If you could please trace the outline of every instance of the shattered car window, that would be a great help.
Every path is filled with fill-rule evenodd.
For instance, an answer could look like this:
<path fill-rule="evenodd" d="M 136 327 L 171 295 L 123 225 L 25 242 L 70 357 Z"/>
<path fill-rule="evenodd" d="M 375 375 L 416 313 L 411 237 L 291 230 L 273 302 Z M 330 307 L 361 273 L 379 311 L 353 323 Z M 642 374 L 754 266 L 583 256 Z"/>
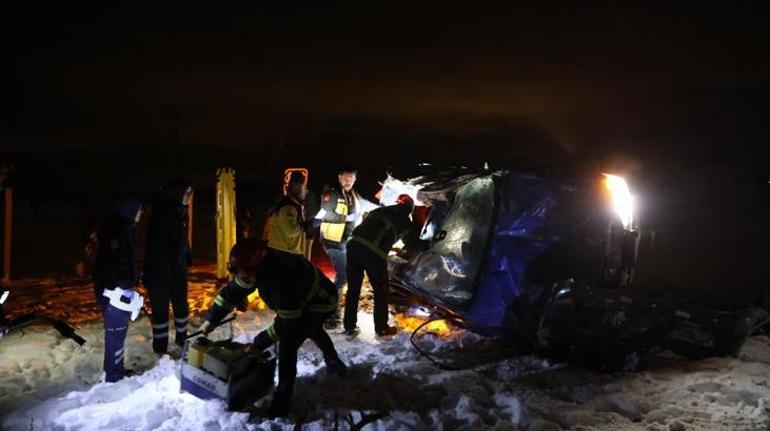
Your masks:
<path fill-rule="evenodd" d="M 406 272 L 410 284 L 450 305 L 462 306 L 474 297 L 474 282 L 487 244 L 489 229 L 492 223 L 494 207 L 494 182 L 490 176 L 477 178 L 458 188 L 443 222 L 433 219 L 437 226 L 431 248 L 413 257 Z"/>
<path fill-rule="evenodd" d="M 431 240 L 439 234 L 440 227 L 445 219 L 450 205 L 446 202 L 436 202 L 431 208 L 428 218 L 421 232 L 420 237 L 421 240 Z"/>

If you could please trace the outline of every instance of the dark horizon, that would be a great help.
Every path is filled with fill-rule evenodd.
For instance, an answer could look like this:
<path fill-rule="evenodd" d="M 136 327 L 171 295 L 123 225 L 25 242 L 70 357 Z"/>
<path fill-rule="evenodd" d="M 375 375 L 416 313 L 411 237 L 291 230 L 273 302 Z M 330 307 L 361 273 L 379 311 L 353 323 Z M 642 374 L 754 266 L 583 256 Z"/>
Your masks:
<path fill-rule="evenodd" d="M 446 139 L 471 144 L 478 138 L 507 143 L 515 129 L 525 129 L 567 156 L 618 150 L 633 156 L 656 157 L 669 151 L 675 159 L 701 154 L 714 158 L 732 157 L 737 163 L 768 159 L 764 121 L 770 92 L 767 32 L 762 17 L 750 5 L 721 8 L 675 6 L 633 7 L 590 5 L 525 7 L 508 4 L 485 8 L 421 2 L 407 5 L 359 6 L 337 10 L 321 6 L 253 6 L 244 9 L 159 6 L 125 8 L 110 4 L 93 8 L 68 5 L 4 5 L 5 108 L 0 137 L 2 149 L 40 151 L 138 145 L 189 148 L 269 148 L 288 141 L 310 147 L 314 139 L 336 129 L 338 136 L 376 141 L 383 130 L 395 139 L 414 140 L 431 149 Z"/>
<path fill-rule="evenodd" d="M 18 193 L 20 207 L 32 215 L 26 231 L 42 230 L 61 249 L 76 250 L 78 228 L 71 222 L 52 222 L 48 213 L 68 204 L 79 224 L 85 213 L 98 215 L 113 191 L 130 190 L 147 196 L 172 177 L 194 178 L 202 195 L 210 194 L 217 166 L 234 166 L 247 194 L 241 201 L 257 209 L 277 190 L 277 173 L 287 166 L 308 166 L 313 187 L 332 181 L 340 164 L 353 163 L 361 169 L 360 188 L 371 194 L 390 166 L 429 162 L 478 166 L 487 161 L 494 168 L 547 167 L 553 172 L 613 170 L 627 175 L 642 201 L 642 220 L 661 234 L 662 247 L 650 285 L 677 284 L 757 287 L 767 282 L 759 269 L 767 262 L 767 220 L 770 203 L 770 129 L 766 126 L 770 100 L 770 35 L 763 15 L 752 5 L 659 5 L 543 4 L 523 6 L 507 3 L 482 8 L 460 3 L 413 2 L 408 4 L 358 5 L 336 10 L 323 5 L 171 6 L 36 4 L 3 4 L 3 114 L 0 118 L 0 162 L 16 166 L 9 179 Z M 29 242 L 19 256 L 35 268 L 36 244 Z M 60 250 L 43 259 L 55 261 Z"/>

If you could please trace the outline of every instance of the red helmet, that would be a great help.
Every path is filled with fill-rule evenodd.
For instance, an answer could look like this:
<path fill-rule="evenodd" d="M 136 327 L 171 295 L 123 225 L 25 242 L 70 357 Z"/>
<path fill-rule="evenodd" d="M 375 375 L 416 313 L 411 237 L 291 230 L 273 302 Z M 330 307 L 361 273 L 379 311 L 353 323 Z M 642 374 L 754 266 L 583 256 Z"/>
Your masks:
<path fill-rule="evenodd" d="M 410 213 L 414 206 L 414 200 L 407 194 L 402 194 L 397 197 L 396 202 L 397 205 L 402 205 L 406 206 L 410 209 Z"/>
<path fill-rule="evenodd" d="M 231 248 L 228 269 L 231 273 L 246 272 L 254 272 L 264 256 L 266 248 L 262 241 L 252 238 L 247 238 L 239 241 Z"/>

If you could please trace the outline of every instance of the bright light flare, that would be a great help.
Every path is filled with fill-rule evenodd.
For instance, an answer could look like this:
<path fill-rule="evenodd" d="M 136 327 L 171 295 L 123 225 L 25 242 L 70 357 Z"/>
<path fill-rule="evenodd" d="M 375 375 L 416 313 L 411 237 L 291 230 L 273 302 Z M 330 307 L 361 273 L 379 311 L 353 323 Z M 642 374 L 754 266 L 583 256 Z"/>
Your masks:
<path fill-rule="evenodd" d="M 429 320 L 429 316 L 419 315 L 406 315 L 409 313 L 399 313 L 394 316 L 394 319 L 398 327 L 403 331 L 412 333 L 417 328 L 428 320 Z M 431 332 L 439 336 L 447 336 L 452 330 L 448 323 L 444 320 L 437 320 L 425 326 L 421 332 Z"/>
<path fill-rule="evenodd" d="M 625 229 L 629 228 L 633 225 L 634 199 L 632 195 L 625 179 L 619 176 L 604 173 L 604 185 L 609 194 L 613 209 L 620 219 Z"/>
<path fill-rule="evenodd" d="M 389 176 L 382 184 L 382 188 L 378 193 L 379 197 L 378 198 L 380 204 L 386 206 L 396 204 L 397 197 L 402 194 L 408 194 L 414 201 L 416 206 L 425 206 L 425 204 L 418 199 L 418 191 L 422 187 L 408 182 L 403 182 L 390 176 Z"/>
<path fill-rule="evenodd" d="M 2 291 L 2 293 L 0 293 L 0 304 L 3 304 L 7 299 L 9 295 L 10 291 Z"/>

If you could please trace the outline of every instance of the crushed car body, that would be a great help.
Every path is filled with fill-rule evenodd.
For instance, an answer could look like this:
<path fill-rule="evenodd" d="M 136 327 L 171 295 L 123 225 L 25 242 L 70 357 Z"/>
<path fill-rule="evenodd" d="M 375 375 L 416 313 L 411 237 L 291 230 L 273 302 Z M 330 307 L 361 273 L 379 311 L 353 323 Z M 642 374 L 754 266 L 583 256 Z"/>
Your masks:
<path fill-rule="evenodd" d="M 602 174 L 587 178 L 547 176 L 503 170 L 437 169 L 405 180 L 390 175 L 383 185 L 381 203 L 388 204 L 388 198 L 404 192 L 411 194 L 423 209 L 415 213 L 415 222 L 423 224 L 422 239 L 429 240 L 429 247 L 406 256 L 391 255 L 391 289 L 396 297 L 432 308 L 437 315 L 449 317 L 471 330 L 483 334 L 515 337 L 566 357 L 582 359 L 585 352 L 593 356 L 597 342 L 618 354 L 610 366 L 616 368 L 629 354 L 638 353 L 677 337 L 678 351 L 694 356 L 735 353 L 756 323 L 767 317 L 758 309 L 731 312 L 687 311 L 689 303 L 676 297 L 649 298 L 631 288 L 640 247 L 652 235 L 640 229 L 634 213 L 634 198 L 622 176 Z"/>

